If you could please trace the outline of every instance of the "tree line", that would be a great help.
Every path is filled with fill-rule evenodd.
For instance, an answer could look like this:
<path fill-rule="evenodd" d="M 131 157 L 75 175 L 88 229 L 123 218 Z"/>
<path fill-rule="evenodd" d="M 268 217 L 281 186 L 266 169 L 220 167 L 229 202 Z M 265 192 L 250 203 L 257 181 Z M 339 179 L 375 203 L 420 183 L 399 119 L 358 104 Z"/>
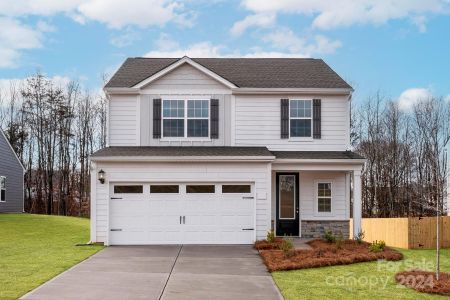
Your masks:
<path fill-rule="evenodd" d="M 90 175 L 88 158 L 91 153 L 106 145 L 106 99 L 101 95 L 82 89 L 80 83 L 73 81 L 60 84 L 40 73 L 21 81 L 12 81 L 0 91 L 0 125 L 16 153 L 26 169 L 24 181 L 25 193 L 25 211 L 34 213 L 89 216 L 89 191 Z"/>
<path fill-rule="evenodd" d="M 417 101 L 406 108 L 400 107 L 398 102 L 381 96 L 377 94 L 352 109 L 351 138 L 354 149 L 367 159 L 362 175 L 363 184 L 362 211 L 364 217 L 395 217 L 436 215 L 436 210 L 444 214 L 447 208 L 446 197 L 446 180 L 447 174 L 446 147 L 450 146 L 450 101 L 440 97 L 431 97 Z"/>
<path fill-rule="evenodd" d="M 84 90 L 78 82 L 72 81 L 61 85 L 42 74 L 38 73 L 21 82 L 12 82 L 0 92 L 0 125 L 26 169 L 25 178 L 25 211 L 35 213 L 89 216 L 89 194 L 90 174 L 88 156 L 96 150 L 106 146 L 106 99 L 104 95 Z M 438 204 L 441 212 L 446 211 L 445 192 L 446 165 L 444 150 L 450 138 L 450 101 L 437 97 L 422 99 L 407 109 L 401 109 L 397 101 L 383 97 L 378 94 L 352 107 L 351 118 L 351 136 L 352 148 L 367 159 L 362 175 L 363 207 L 363 217 L 393 217 L 434 215 Z"/>

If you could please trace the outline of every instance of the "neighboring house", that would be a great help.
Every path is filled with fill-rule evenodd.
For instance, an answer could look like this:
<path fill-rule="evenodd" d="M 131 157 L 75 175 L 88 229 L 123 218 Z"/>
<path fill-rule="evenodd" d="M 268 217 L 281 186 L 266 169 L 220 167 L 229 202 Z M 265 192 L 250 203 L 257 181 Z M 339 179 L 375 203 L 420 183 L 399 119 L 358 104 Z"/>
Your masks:
<path fill-rule="evenodd" d="M 288 59 L 194 58 L 184 57 L 180 59 L 164 58 L 128 58 L 104 88 L 108 98 L 108 146 L 91 155 L 91 241 L 108 244 L 249 244 L 266 236 L 267 231 L 273 228 L 278 236 L 319 237 L 328 229 L 348 235 L 350 212 L 350 187 L 353 186 L 353 212 L 355 233 L 359 231 L 361 220 L 361 170 L 365 159 L 350 151 L 350 102 L 353 89 L 326 64 L 321 59 Z"/>
<path fill-rule="evenodd" d="M 0 128 L 0 213 L 7 212 L 24 212 L 24 169 L 21 163 L 2 130 Z"/>

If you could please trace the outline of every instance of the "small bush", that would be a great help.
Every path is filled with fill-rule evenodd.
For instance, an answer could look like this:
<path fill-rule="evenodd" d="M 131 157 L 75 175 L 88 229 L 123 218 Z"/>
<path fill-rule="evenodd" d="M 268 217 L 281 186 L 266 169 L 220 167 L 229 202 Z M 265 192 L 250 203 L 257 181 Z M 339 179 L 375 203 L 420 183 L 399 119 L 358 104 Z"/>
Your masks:
<path fill-rule="evenodd" d="M 336 241 L 336 237 L 335 236 L 331 230 L 326 230 L 324 235 L 324 239 L 329 243 L 334 243 Z"/>
<path fill-rule="evenodd" d="M 372 252 L 377 253 L 375 252 L 380 252 L 384 251 L 385 247 L 386 246 L 384 241 L 380 240 L 381 241 L 375 241 L 369 245 L 369 251 Z"/>
<path fill-rule="evenodd" d="M 279 245 L 279 249 L 283 251 L 285 257 L 289 257 L 292 256 L 293 248 L 294 248 L 293 243 L 290 239 L 285 239 L 287 238 L 283 239 L 281 244 Z"/>
<path fill-rule="evenodd" d="M 266 239 L 268 241 L 266 242 L 273 243 L 275 242 L 275 234 L 274 230 L 269 230 L 267 233 Z"/>
<path fill-rule="evenodd" d="M 354 240 L 359 244 L 362 244 L 364 239 L 365 235 L 364 231 L 359 231 L 357 235 L 354 236 Z"/>

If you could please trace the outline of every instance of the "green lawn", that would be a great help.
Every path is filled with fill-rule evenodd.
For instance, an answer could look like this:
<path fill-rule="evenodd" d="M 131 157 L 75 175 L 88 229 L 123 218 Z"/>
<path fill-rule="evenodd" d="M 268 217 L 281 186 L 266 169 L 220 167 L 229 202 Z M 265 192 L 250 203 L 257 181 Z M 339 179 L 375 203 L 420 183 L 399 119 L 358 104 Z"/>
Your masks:
<path fill-rule="evenodd" d="M 0 214 L 0 299 L 16 299 L 36 287 L 79 262 L 85 259 L 103 248 L 102 246 L 75 246 L 79 243 L 87 243 L 89 239 L 89 220 L 81 218 L 54 216 L 22 214 Z"/>
<path fill-rule="evenodd" d="M 412 268 L 431 269 L 433 272 L 435 265 L 435 250 L 400 250 L 405 256 L 404 260 L 399 262 L 381 262 L 361 263 L 350 265 L 291 271 L 279 272 L 275 272 L 272 274 L 275 281 L 286 300 L 301 299 L 440 299 L 445 297 L 420 293 L 396 284 L 394 280 L 394 274 L 399 271 Z M 446 249 L 441 251 L 441 271 L 450 272 L 450 249 Z"/>

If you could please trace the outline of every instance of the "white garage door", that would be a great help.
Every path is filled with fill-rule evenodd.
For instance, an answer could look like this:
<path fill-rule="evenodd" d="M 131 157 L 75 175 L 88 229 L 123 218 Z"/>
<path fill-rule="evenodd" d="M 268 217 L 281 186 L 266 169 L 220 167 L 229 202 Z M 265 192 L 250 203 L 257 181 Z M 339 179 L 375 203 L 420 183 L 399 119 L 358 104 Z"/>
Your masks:
<path fill-rule="evenodd" d="M 163 184 L 159 183 L 149 184 L 128 184 L 117 183 L 111 184 L 110 217 L 110 226 L 109 241 L 111 245 L 136 244 L 250 244 L 254 242 L 255 238 L 254 224 L 255 220 L 255 207 L 253 193 L 253 184 L 247 183 L 221 183 L 205 184 L 190 183 L 184 184 L 171 183 Z"/>

